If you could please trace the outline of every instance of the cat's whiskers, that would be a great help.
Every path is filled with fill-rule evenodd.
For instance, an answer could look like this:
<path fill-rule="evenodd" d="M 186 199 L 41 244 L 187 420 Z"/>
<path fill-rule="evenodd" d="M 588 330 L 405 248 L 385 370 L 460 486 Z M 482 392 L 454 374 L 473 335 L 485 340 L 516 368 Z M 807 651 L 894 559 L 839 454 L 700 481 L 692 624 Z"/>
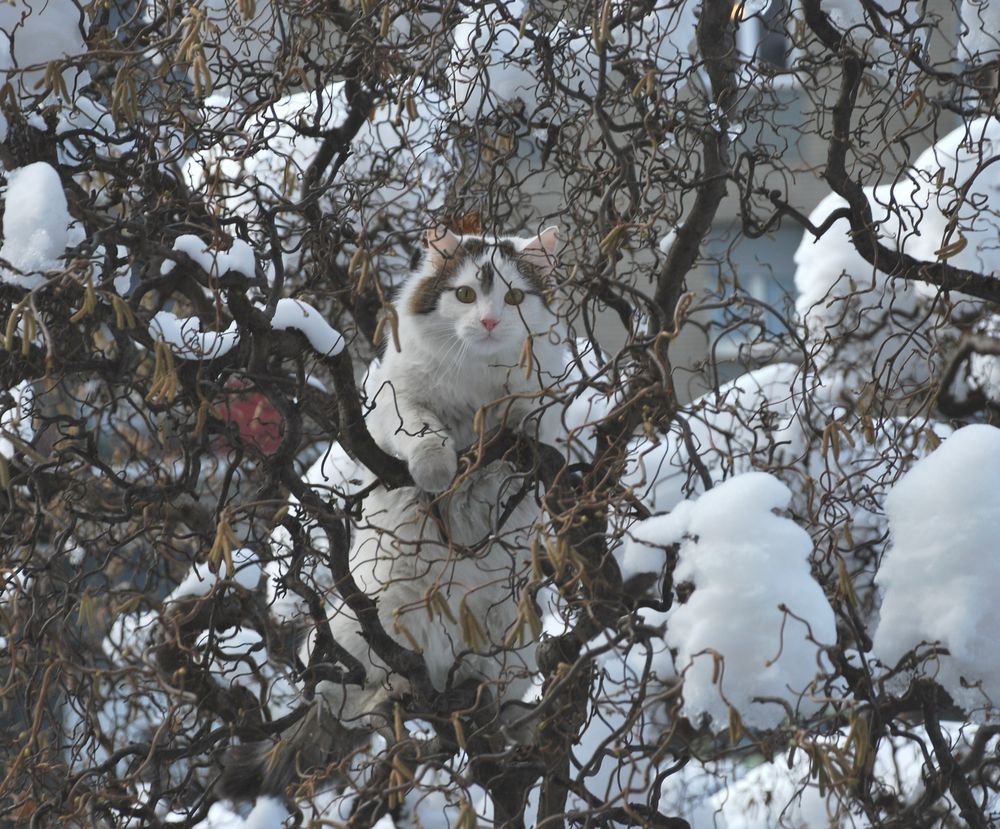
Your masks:
<path fill-rule="evenodd" d="M 452 364 L 449 371 L 443 374 L 443 379 L 448 377 L 450 375 L 458 375 L 460 367 L 463 363 L 470 346 L 469 342 L 465 340 L 461 340 L 461 346 L 462 346 Z"/>
<path fill-rule="evenodd" d="M 440 384 L 446 377 L 448 373 L 443 370 L 446 362 L 455 351 L 457 346 L 459 346 L 458 353 L 460 358 L 463 352 L 463 340 L 457 334 L 453 334 L 448 343 L 448 347 L 439 355 L 435 361 L 435 385 Z"/>

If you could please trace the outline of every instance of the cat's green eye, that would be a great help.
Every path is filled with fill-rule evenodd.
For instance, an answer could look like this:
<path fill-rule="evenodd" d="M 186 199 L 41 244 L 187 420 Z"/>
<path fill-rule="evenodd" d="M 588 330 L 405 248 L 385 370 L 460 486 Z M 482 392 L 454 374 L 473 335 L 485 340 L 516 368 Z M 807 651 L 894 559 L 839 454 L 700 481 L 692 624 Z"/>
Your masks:
<path fill-rule="evenodd" d="M 504 298 L 506 303 L 509 305 L 519 305 L 524 300 L 525 294 L 523 290 L 516 288 L 511 288 L 506 294 Z"/>
<path fill-rule="evenodd" d="M 476 293 L 474 289 L 468 286 L 461 286 L 456 289 L 455 294 L 458 300 L 464 303 L 472 303 L 476 298 Z"/>

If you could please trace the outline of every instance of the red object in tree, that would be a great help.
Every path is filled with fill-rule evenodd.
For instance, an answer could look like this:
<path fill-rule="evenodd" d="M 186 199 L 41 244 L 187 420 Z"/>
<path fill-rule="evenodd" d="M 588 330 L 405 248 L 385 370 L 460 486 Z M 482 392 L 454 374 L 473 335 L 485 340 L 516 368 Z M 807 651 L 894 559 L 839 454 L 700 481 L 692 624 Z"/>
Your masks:
<path fill-rule="evenodd" d="M 213 406 L 213 411 L 221 420 L 236 424 L 242 441 L 253 446 L 266 456 L 275 453 L 281 445 L 284 428 L 284 421 L 282 416 L 273 405 L 267 395 L 256 389 L 250 381 L 244 378 L 232 377 L 225 383 L 226 397 Z"/>

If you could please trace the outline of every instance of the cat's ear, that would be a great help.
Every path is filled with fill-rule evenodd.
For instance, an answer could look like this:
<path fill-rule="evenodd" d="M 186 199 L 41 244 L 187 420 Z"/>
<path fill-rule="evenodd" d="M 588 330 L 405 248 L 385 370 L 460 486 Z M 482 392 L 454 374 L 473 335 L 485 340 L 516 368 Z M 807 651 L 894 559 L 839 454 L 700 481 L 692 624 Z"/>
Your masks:
<path fill-rule="evenodd" d="M 544 230 L 535 238 L 530 241 L 521 251 L 521 257 L 536 267 L 544 274 L 550 273 L 555 263 L 555 250 L 559 240 L 559 230 L 557 226 L 550 226 Z"/>
<path fill-rule="evenodd" d="M 459 237 L 442 225 L 427 230 L 425 238 L 430 260 L 435 268 L 442 266 L 445 262 L 453 257 L 461 241 Z"/>

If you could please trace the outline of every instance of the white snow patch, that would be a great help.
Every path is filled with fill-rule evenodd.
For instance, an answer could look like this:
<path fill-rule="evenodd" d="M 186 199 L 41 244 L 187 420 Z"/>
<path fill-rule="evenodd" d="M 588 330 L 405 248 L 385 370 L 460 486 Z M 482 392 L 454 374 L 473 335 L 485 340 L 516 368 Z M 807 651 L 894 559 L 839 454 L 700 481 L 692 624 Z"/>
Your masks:
<path fill-rule="evenodd" d="M 668 255 L 677 237 L 678 229 L 676 228 L 672 228 L 659 240 L 658 247 L 659 251 L 664 255 Z"/>
<path fill-rule="evenodd" d="M 360 128 L 351 143 L 351 152 L 320 204 L 322 210 L 350 222 L 375 252 L 370 266 L 383 277 L 409 270 L 408 258 L 399 255 L 397 244 L 381 245 L 386 225 L 392 228 L 393 236 L 421 231 L 428 211 L 440 205 L 443 185 L 450 180 L 450 157 L 440 131 L 452 114 L 450 103 L 434 88 L 415 82 L 406 91 L 405 102 L 382 105 Z M 242 109 L 223 95 L 206 99 L 202 116 L 225 135 L 222 141 L 190 155 L 183 170 L 190 187 L 210 200 L 227 214 L 242 216 L 254 237 L 269 238 L 269 230 L 261 222 L 260 206 L 300 197 L 309 165 L 319 150 L 322 141 L 311 132 L 336 129 L 345 119 L 348 107 L 344 83 L 333 83 L 322 88 L 290 94 L 236 124 L 233 115 Z M 283 212 L 276 217 L 287 270 L 298 270 L 302 253 L 300 223 Z M 300 123 L 310 126 L 309 135 L 301 134 Z"/>
<path fill-rule="evenodd" d="M 811 403 L 826 402 L 837 396 L 839 384 L 834 382 L 827 386 L 819 386 L 815 378 L 804 379 L 801 367 L 788 363 L 776 363 L 747 373 L 696 400 L 683 414 L 691 438 L 686 441 L 679 426 L 656 443 L 645 437 L 638 438 L 631 444 L 622 483 L 632 489 L 652 512 L 664 512 L 671 509 L 687 495 L 700 492 L 703 487 L 702 481 L 692 470 L 688 444 L 695 447 L 713 481 L 721 480 L 729 470 L 744 472 L 752 468 L 755 457 L 763 457 L 774 446 L 781 446 L 781 459 L 788 461 L 801 455 L 804 449 L 803 429 L 796 416 L 806 399 Z M 758 434 L 763 431 L 770 439 L 762 445 Z"/>
<path fill-rule="evenodd" d="M 956 128 L 922 153 L 915 162 L 909 180 L 895 186 L 894 195 L 904 208 L 910 205 L 919 219 L 914 221 L 916 233 L 907 236 L 904 247 L 907 253 L 927 261 L 938 261 L 938 251 L 948 244 L 966 240 L 965 248 L 948 256 L 948 264 L 986 274 L 1000 272 L 1000 165 L 991 162 L 1000 152 L 1000 119 L 983 117 Z M 925 289 L 933 295 L 939 290 L 933 285 Z"/>
<path fill-rule="evenodd" d="M 271 323 L 273 329 L 295 329 L 304 334 L 314 350 L 323 355 L 334 356 L 342 352 L 345 344 L 343 336 L 330 325 L 319 311 L 307 303 L 291 298 L 281 298 L 277 303 Z"/>
<path fill-rule="evenodd" d="M 836 361 L 833 371 L 840 373 L 849 388 L 857 388 L 876 378 L 886 388 L 908 389 L 927 382 L 931 366 L 927 355 L 934 353 L 933 332 L 921 330 L 915 321 L 919 318 L 918 307 L 925 294 L 916 283 L 891 278 L 871 265 L 854 248 L 847 218 L 837 219 L 819 239 L 806 231 L 795 254 L 796 310 L 810 340 L 821 346 L 816 356 L 824 370 Z M 904 186 L 864 188 L 881 244 L 898 251 L 911 236 L 912 210 L 906 210 L 905 196 L 914 189 Z M 821 225 L 833 212 L 847 206 L 847 201 L 831 193 L 809 214 L 813 225 Z"/>
<path fill-rule="evenodd" d="M 297 689 L 280 667 L 269 660 L 264 639 L 256 630 L 242 627 L 200 632 L 194 644 L 201 653 L 201 661 L 214 680 L 224 687 L 231 688 L 238 686 L 246 688 L 257 698 L 266 701 L 271 718 L 278 718 L 290 713 L 301 696 Z"/>
<path fill-rule="evenodd" d="M 44 162 L 36 162 L 9 172 L 3 219 L 3 243 L 0 247 L 0 257 L 26 275 L 20 276 L 0 266 L 0 281 L 31 289 L 43 284 L 44 279 L 35 272 L 56 268 L 70 240 L 69 227 L 72 221 L 59 175 L 52 166 Z"/>
<path fill-rule="evenodd" d="M 520 100 L 528 113 L 533 113 L 538 109 L 537 92 L 539 85 L 532 59 L 532 41 L 520 37 L 518 27 L 502 21 L 495 6 L 488 5 L 468 15 L 454 28 L 453 37 L 455 45 L 450 66 L 450 80 L 455 107 L 471 120 L 495 110 L 501 105 Z M 507 12 L 516 19 L 523 14 L 523 4 L 519 2 L 505 3 Z"/>
<path fill-rule="evenodd" d="M 668 544 L 681 542 L 674 583 L 693 582 L 694 592 L 685 604 L 675 604 L 669 612 L 665 638 L 669 647 L 677 649 L 676 666 L 684 676 L 684 715 L 695 718 L 708 713 L 717 729 L 727 726 L 730 704 L 740 712 L 746 725 L 756 728 L 775 728 L 786 715 L 783 706 L 754 702 L 757 697 L 783 698 L 805 715 L 815 712 L 821 706 L 807 697 L 811 684 L 824 667 L 821 646 L 836 642 L 835 618 L 824 593 L 811 575 L 809 561 L 812 544 L 808 534 L 794 523 L 771 512 L 788 505 L 792 494 L 786 485 L 766 473 L 752 472 L 733 477 L 693 501 L 682 502 L 671 514 L 648 519 L 633 527 L 625 558 L 644 562 Z M 783 612 L 779 606 L 787 607 L 797 618 Z M 721 667 L 716 683 L 712 674 Z M 713 651 L 722 661 L 717 667 Z"/>
<path fill-rule="evenodd" d="M 285 825 L 285 821 L 291 814 L 280 800 L 272 797 L 259 797 L 253 809 L 246 819 L 243 829 L 277 829 Z"/>
<path fill-rule="evenodd" d="M 217 251 L 204 243 L 198 236 L 187 234 L 177 237 L 174 242 L 173 250 L 187 255 L 212 277 L 220 277 L 229 272 L 236 272 L 250 279 L 254 278 L 256 270 L 256 262 L 252 246 L 240 239 L 234 239 L 229 251 Z M 175 261 L 167 259 L 161 264 L 161 274 L 165 275 L 170 273 L 176 265 Z"/>
<path fill-rule="evenodd" d="M 472 121 L 520 103 L 530 117 L 546 112 L 549 117 L 586 109 L 584 101 L 596 92 L 602 69 L 601 55 L 595 45 L 598 36 L 592 28 L 571 28 L 561 21 L 549 32 L 536 31 L 534 35 L 543 36 L 554 56 L 552 67 L 556 75 L 553 95 L 546 95 L 546 76 L 537 60 L 533 37 L 528 34 L 531 21 L 522 22 L 526 11 L 520 0 L 496 0 L 472 10 L 455 28 L 453 34 L 454 45 L 448 70 L 454 109 Z M 690 45 L 695 35 L 697 3 L 692 0 L 662 0 L 640 20 L 611 26 L 607 33 L 607 81 L 616 88 L 627 82 L 614 65 L 618 58 L 655 66 L 668 87 L 676 85 L 693 63 Z M 565 86 L 576 94 L 568 97 L 559 92 Z M 627 7 L 611 5 L 614 13 L 625 12 Z"/>
<path fill-rule="evenodd" d="M 1000 608 L 995 599 L 995 587 L 1000 579 L 1000 552 L 996 546 L 1000 533 L 1000 429 L 978 423 L 958 430 L 930 455 L 916 463 L 889 493 L 886 500 L 892 544 L 875 579 L 884 592 L 880 621 L 874 637 L 874 654 L 889 667 L 895 666 L 904 654 L 924 644 L 938 644 L 950 652 L 930 658 L 925 669 L 963 707 L 980 714 L 1000 700 L 1000 663 L 996 659 L 996 632 L 1000 627 Z"/>

